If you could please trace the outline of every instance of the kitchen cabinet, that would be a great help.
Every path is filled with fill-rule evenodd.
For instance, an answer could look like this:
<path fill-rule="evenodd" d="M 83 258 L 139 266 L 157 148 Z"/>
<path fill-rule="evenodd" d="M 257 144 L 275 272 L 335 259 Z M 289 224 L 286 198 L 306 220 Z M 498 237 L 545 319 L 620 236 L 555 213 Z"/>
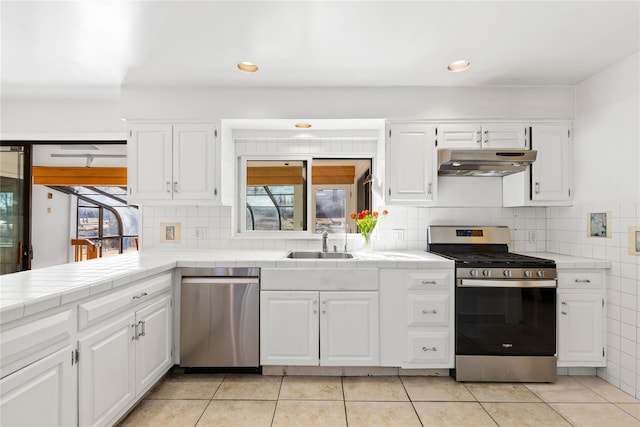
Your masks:
<path fill-rule="evenodd" d="M 347 366 L 374 366 L 378 364 L 378 293 L 358 291 L 354 292 L 280 291 L 262 291 L 261 296 L 261 365 Z"/>
<path fill-rule="evenodd" d="M 558 367 L 606 367 L 606 354 L 605 301 L 606 291 L 604 270 L 558 270 L 558 323 Z"/>
<path fill-rule="evenodd" d="M 529 143 L 528 126 L 521 124 L 507 124 L 497 123 L 473 124 L 457 123 L 455 124 L 439 124 L 437 127 L 437 145 L 438 149 L 446 148 L 447 149 L 530 149 Z"/>
<path fill-rule="evenodd" d="M 139 285 L 80 305 L 80 324 L 95 324 L 81 333 L 78 341 L 79 359 L 79 425 L 106 425 L 115 421 L 124 414 L 134 400 L 148 390 L 172 365 L 172 299 L 169 292 L 172 274 L 166 274 L 146 281 Z M 126 310 L 121 311 L 122 301 L 130 301 Z M 92 323 L 92 319 L 100 319 L 99 324 Z"/>
<path fill-rule="evenodd" d="M 424 205 L 433 204 L 436 198 L 437 186 L 437 171 L 435 149 L 435 126 L 421 123 L 397 122 L 387 123 L 387 136 L 385 145 L 386 167 L 385 200 L 387 204 Z"/>
<path fill-rule="evenodd" d="M 399 366 L 403 368 L 454 368 L 454 316 L 453 271 L 442 269 L 427 270 L 411 269 L 380 269 L 380 280 L 381 311 L 380 315 L 381 327 L 381 365 L 386 366 Z"/>
<path fill-rule="evenodd" d="M 218 191 L 216 184 L 216 139 L 217 131 L 215 125 L 210 123 L 192 123 L 176 124 L 154 123 L 131 123 L 129 127 L 128 154 L 128 173 L 129 203 L 142 204 L 157 202 L 186 203 L 195 201 L 199 204 L 216 202 Z"/>
<path fill-rule="evenodd" d="M 503 177 L 503 203 L 504 207 L 527 206 L 560 206 L 571 205 L 571 176 L 572 172 L 571 153 L 571 127 L 566 124 L 536 124 L 531 127 L 531 148 L 537 151 L 537 160 L 524 171 Z"/>
<path fill-rule="evenodd" d="M 0 425 L 7 426 L 68 426 L 77 424 L 77 398 L 76 389 L 77 369 L 72 363 L 72 345 L 67 345 L 53 353 L 5 377 L 0 380 Z"/>

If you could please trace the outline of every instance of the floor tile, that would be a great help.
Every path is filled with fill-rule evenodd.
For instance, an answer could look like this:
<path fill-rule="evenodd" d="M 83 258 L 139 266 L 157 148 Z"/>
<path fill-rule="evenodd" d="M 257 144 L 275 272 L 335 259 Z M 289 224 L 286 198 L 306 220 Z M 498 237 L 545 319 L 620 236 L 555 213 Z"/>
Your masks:
<path fill-rule="evenodd" d="M 172 373 L 167 376 L 153 391 L 147 399 L 211 399 L 224 378 L 224 374 L 178 374 Z"/>
<path fill-rule="evenodd" d="M 281 385 L 282 377 L 278 376 L 249 375 L 227 375 L 215 394 L 213 399 L 248 400 L 277 400 Z"/>
<path fill-rule="evenodd" d="M 412 401 L 476 401 L 474 397 L 462 383 L 457 382 L 451 377 L 400 377 L 403 383 L 409 396 Z"/>
<path fill-rule="evenodd" d="M 633 426 L 637 427 L 640 426 L 640 421 L 635 418 L 614 405 L 610 404 L 594 403 L 551 403 L 550 406 L 575 426 L 588 427 L 614 426 L 619 427 Z"/>
<path fill-rule="evenodd" d="M 633 416 L 637 419 L 640 420 L 640 403 L 620 403 L 616 405 L 618 407 L 627 413 Z"/>
<path fill-rule="evenodd" d="M 401 381 L 399 377 L 345 377 L 343 380 L 343 385 L 345 400 L 352 401 L 408 401 L 409 399 Z"/>
<path fill-rule="evenodd" d="M 290 400 L 281 400 L 277 402 L 273 423 L 273 427 L 297 426 L 312 427 L 320 426 L 325 427 L 346 427 L 345 408 L 345 404 L 341 401 L 312 401 Z"/>
<path fill-rule="evenodd" d="M 621 403 L 627 403 L 638 402 L 634 397 L 628 394 L 604 380 L 595 376 L 574 376 L 573 378 L 610 402 Z"/>
<path fill-rule="evenodd" d="M 413 404 L 424 427 L 460 426 L 471 427 L 495 427 L 496 424 L 478 402 L 414 402 Z"/>
<path fill-rule="evenodd" d="M 272 422 L 276 405 L 276 401 L 214 400 L 209 404 L 197 425 L 197 427 L 256 427 L 270 427 Z"/>
<path fill-rule="evenodd" d="M 155 427 L 159 426 L 168 427 L 194 427 L 209 403 L 209 400 L 144 400 L 124 421 L 120 427 Z"/>
<path fill-rule="evenodd" d="M 483 402 L 482 405 L 491 417 L 502 427 L 506 427 L 510 426 L 517 427 L 536 427 L 540 426 L 551 427 L 571 427 L 569 423 L 545 403 L 513 403 L 491 402 Z"/>
<path fill-rule="evenodd" d="M 545 402 L 562 402 L 603 403 L 607 401 L 604 398 L 573 378 L 566 376 L 558 376 L 556 383 L 529 383 L 524 385 Z"/>
<path fill-rule="evenodd" d="M 279 399 L 288 400 L 343 400 L 342 381 L 342 377 L 294 376 L 284 376 L 280 392 Z"/>
<path fill-rule="evenodd" d="M 420 421 L 411 403 L 409 402 L 359 402 L 349 401 L 345 402 L 346 408 L 348 426 L 351 427 L 387 427 L 392 426 L 413 427 L 411 426 L 421 427 Z"/>
<path fill-rule="evenodd" d="M 477 400 L 483 402 L 540 402 L 540 399 L 533 394 L 529 389 L 522 384 L 508 383 L 466 383 L 465 385 Z"/>

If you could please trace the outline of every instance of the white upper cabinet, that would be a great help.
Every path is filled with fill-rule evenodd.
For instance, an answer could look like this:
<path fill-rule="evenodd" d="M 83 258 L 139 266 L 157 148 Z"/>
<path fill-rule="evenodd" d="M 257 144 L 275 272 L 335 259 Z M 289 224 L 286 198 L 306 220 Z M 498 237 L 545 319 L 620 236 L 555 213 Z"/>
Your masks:
<path fill-rule="evenodd" d="M 399 123 L 388 123 L 386 133 L 387 137 L 385 146 L 386 162 L 386 175 L 385 196 L 387 204 L 431 205 L 435 200 L 437 181 L 437 174 L 435 150 L 435 126 L 421 123 Z"/>
<path fill-rule="evenodd" d="M 531 136 L 531 148 L 537 151 L 537 157 L 535 162 L 523 172 L 503 177 L 503 203 L 504 207 L 522 206 L 571 205 L 572 198 L 571 191 L 571 127 L 566 124 L 532 125 Z"/>
<path fill-rule="evenodd" d="M 445 148 L 448 149 L 529 149 L 529 142 L 527 125 L 521 124 L 467 124 L 462 123 L 458 124 L 439 124 L 437 128 L 437 145 L 439 149 Z"/>
<path fill-rule="evenodd" d="M 210 123 L 183 124 L 145 123 L 132 123 L 129 127 L 128 154 L 128 183 L 131 203 L 143 204 L 148 203 L 173 201 L 184 202 L 195 201 L 199 203 L 216 202 L 218 191 L 216 185 L 216 126 Z"/>

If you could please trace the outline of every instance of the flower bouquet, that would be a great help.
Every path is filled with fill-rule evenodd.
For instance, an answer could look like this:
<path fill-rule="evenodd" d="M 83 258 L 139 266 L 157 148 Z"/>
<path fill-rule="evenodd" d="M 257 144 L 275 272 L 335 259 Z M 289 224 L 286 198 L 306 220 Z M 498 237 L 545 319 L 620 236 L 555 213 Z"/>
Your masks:
<path fill-rule="evenodd" d="M 389 212 L 387 210 L 383 210 L 381 215 L 376 211 L 363 210 L 359 213 L 351 213 L 351 218 L 354 219 L 364 239 L 365 243 L 365 249 L 368 250 L 370 249 L 370 238 L 372 233 L 375 228 L 379 218 L 386 216 Z"/>

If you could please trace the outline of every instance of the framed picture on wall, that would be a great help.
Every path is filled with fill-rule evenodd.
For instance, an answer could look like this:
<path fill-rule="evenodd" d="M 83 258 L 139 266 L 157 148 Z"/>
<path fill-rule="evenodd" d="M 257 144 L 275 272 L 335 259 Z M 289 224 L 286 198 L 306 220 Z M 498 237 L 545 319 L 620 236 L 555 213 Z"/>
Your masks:
<path fill-rule="evenodd" d="M 629 253 L 632 255 L 640 256 L 640 227 L 629 227 Z"/>
<path fill-rule="evenodd" d="M 181 237 L 181 223 L 160 223 L 160 243 L 180 243 Z"/>
<path fill-rule="evenodd" d="M 610 222 L 610 218 L 611 216 L 610 212 L 589 212 L 587 219 L 587 237 L 598 237 L 611 238 Z"/>

